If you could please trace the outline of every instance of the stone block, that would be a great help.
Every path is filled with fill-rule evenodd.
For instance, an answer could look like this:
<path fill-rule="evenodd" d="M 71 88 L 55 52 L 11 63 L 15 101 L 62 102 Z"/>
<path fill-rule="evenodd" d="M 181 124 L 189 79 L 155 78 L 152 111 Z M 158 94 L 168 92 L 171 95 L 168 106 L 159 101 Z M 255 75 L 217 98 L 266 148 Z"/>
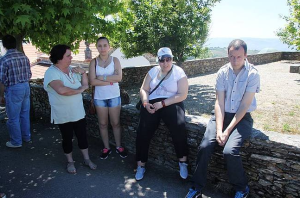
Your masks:
<path fill-rule="evenodd" d="M 300 65 L 291 65 L 290 68 L 290 73 L 299 73 L 300 71 L 299 67 L 300 69 Z"/>

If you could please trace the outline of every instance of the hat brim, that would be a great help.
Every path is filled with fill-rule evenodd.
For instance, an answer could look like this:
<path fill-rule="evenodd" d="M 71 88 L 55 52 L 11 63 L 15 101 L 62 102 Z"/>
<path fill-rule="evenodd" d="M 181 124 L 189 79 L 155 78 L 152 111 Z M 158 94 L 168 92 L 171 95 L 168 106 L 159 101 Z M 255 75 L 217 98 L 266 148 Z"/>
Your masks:
<path fill-rule="evenodd" d="M 157 58 L 161 59 L 159 60 L 169 57 L 173 58 L 172 57 L 174 56 L 167 54 L 165 55 L 163 55 Z"/>

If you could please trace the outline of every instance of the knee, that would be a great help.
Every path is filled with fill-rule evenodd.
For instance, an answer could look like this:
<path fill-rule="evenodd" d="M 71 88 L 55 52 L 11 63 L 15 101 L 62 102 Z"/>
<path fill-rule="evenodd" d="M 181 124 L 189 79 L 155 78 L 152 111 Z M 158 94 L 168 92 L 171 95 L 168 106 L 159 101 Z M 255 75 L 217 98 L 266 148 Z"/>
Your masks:
<path fill-rule="evenodd" d="M 234 156 L 239 155 L 239 154 L 238 150 L 235 149 L 231 147 L 226 147 L 223 149 L 223 153 L 224 157 L 230 156 Z"/>
<path fill-rule="evenodd" d="M 111 123 L 112 128 L 120 128 L 121 126 L 120 122 L 116 122 L 118 123 Z"/>
<path fill-rule="evenodd" d="M 100 130 L 104 130 L 108 128 L 108 123 L 99 123 L 99 126 Z"/>

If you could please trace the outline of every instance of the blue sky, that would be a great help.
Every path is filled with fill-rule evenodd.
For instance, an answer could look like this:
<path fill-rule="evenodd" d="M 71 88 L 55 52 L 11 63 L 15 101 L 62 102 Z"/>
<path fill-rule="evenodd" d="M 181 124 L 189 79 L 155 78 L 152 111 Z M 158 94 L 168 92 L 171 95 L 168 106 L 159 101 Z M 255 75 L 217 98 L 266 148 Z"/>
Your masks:
<path fill-rule="evenodd" d="M 212 22 L 210 28 L 209 38 L 222 37 L 239 38 L 243 37 L 266 38 L 277 38 L 275 33 L 279 28 L 283 28 L 286 23 L 279 15 L 289 16 L 289 8 L 286 0 L 221 0 L 221 2 L 216 4 L 212 11 Z"/>

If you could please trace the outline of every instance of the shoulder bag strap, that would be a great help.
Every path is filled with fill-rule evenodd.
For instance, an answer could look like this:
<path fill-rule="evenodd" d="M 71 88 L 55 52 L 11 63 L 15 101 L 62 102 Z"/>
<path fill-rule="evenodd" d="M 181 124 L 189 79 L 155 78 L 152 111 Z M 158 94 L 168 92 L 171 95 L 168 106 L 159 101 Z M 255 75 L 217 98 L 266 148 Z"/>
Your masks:
<path fill-rule="evenodd" d="M 173 68 L 173 65 L 172 68 L 169 70 L 167 74 L 158 84 L 149 94 L 149 95 L 153 93 L 159 86 L 163 81 L 169 74 Z"/>

